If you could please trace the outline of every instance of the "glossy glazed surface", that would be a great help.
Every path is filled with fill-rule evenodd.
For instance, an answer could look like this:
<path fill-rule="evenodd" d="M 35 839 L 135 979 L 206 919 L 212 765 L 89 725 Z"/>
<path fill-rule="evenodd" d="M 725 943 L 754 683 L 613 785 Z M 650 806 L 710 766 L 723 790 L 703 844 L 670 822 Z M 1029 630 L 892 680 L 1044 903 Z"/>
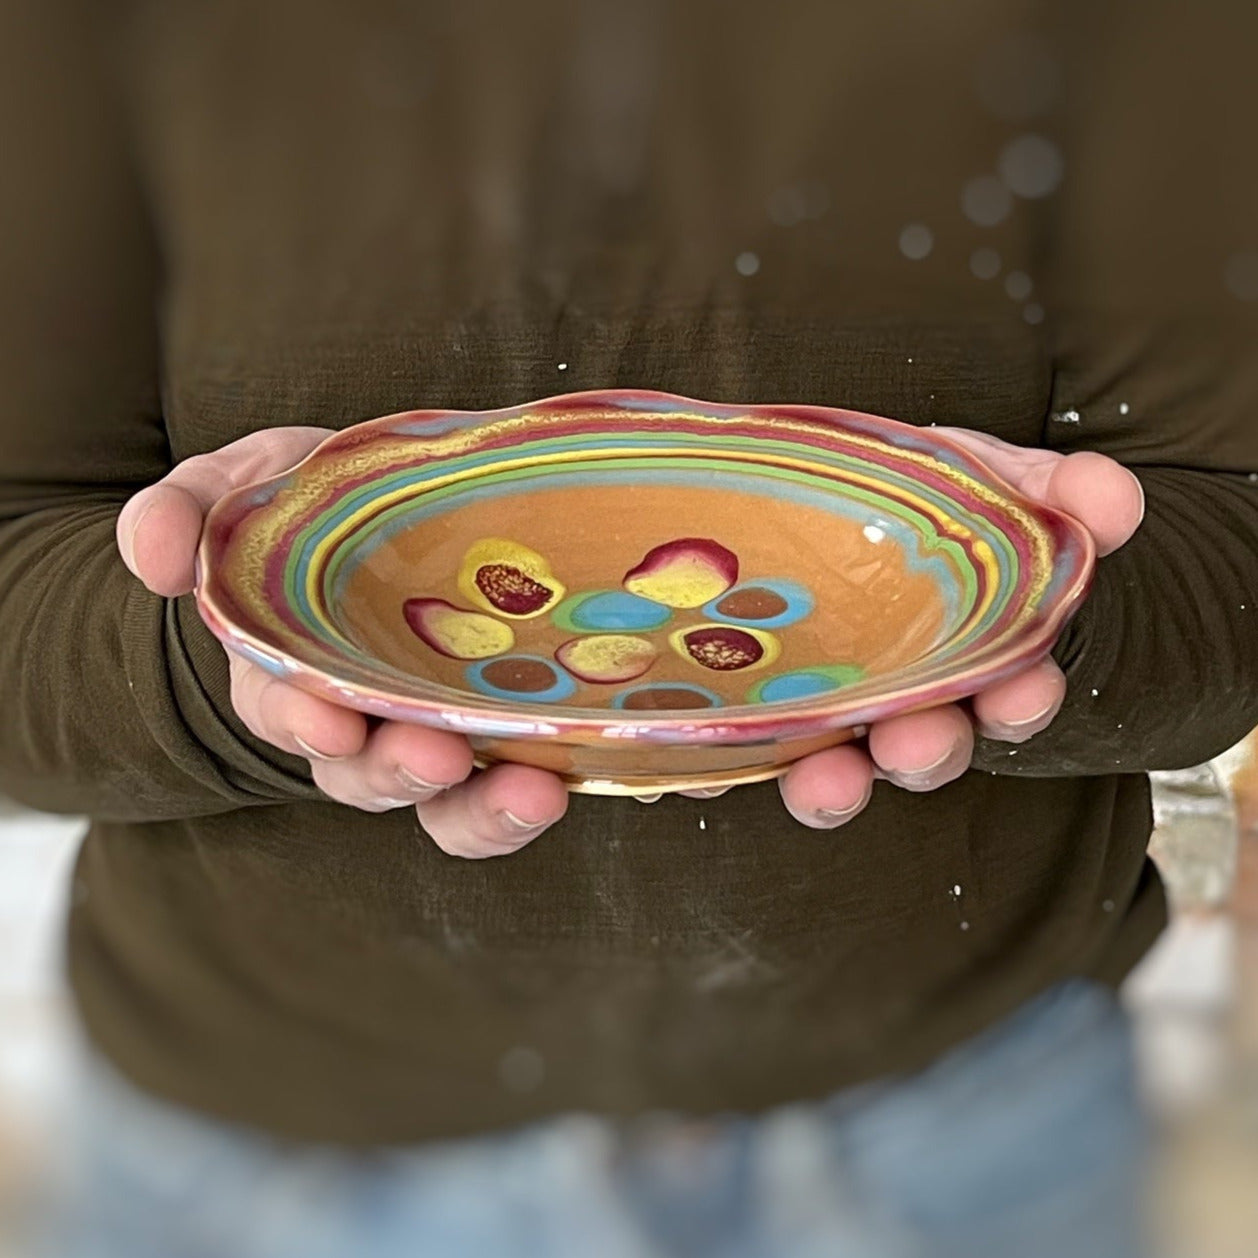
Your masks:
<path fill-rule="evenodd" d="M 467 606 L 454 580 L 464 555 L 483 535 L 488 514 L 494 530 L 545 556 L 571 595 L 551 612 L 520 620 L 503 618 L 492 656 L 501 659 L 524 653 L 552 659 L 568 645 L 577 689 L 563 701 L 575 707 L 611 707 L 623 687 L 580 665 L 580 655 L 594 656 L 604 643 L 641 642 L 654 648 L 656 658 L 641 672 L 622 680 L 699 685 L 717 693 L 723 705 L 763 702 L 751 694 L 766 668 L 762 657 L 738 668 L 739 659 L 716 658 L 702 646 L 721 641 L 720 626 L 733 646 L 755 634 L 770 635 L 779 652 L 771 667 L 773 677 L 799 669 L 844 665 L 860 675 L 882 676 L 924 655 L 945 633 L 949 604 L 960 604 L 961 575 L 947 554 L 933 562 L 915 535 L 906 532 L 903 545 L 887 534 L 873 543 L 857 519 L 770 496 L 698 486 L 679 494 L 672 486 L 641 483 L 611 488 L 595 485 L 521 493 L 456 508 L 363 545 L 334 600 L 335 624 L 359 649 L 408 674 L 430 678 L 455 690 L 502 694 L 476 682 L 467 663 L 483 650 L 479 607 L 468 624 L 473 636 L 444 653 L 414 631 L 403 614 L 408 599 L 424 597 Z M 623 591 L 622 579 L 654 545 L 702 532 L 719 539 L 739 559 L 739 580 L 698 607 L 675 607 Z M 834 495 L 835 508 L 858 510 L 856 504 Z"/>
<path fill-rule="evenodd" d="M 377 715 L 429 723 L 493 741 L 492 756 L 516 740 L 557 739 L 567 751 L 557 769 L 582 780 L 580 747 L 598 748 L 596 773 L 633 781 L 635 743 L 704 748 L 762 746 L 743 776 L 777 766 L 773 744 L 844 737 L 854 724 L 967 695 L 1046 652 L 1086 590 L 1095 560 L 1089 538 L 1076 522 L 1022 501 L 968 455 L 929 432 L 855 413 L 808 407 L 728 407 L 637 391 L 578 394 L 490 414 L 413 412 L 359 425 L 335 436 L 288 475 L 233 495 L 214 510 L 202 549 L 199 597 L 205 619 L 226 644 L 295 682 Z M 536 746 L 518 758 L 555 760 Z"/>

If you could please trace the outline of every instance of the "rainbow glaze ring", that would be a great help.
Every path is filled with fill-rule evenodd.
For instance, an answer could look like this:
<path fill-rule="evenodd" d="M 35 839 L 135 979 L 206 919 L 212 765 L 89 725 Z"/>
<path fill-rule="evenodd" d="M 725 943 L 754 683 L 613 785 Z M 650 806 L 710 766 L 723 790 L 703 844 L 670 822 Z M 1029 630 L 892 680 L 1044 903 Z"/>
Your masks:
<path fill-rule="evenodd" d="M 730 406 L 646 391 L 576 393 L 494 412 L 414 411 L 362 423 L 332 436 L 291 472 L 226 496 L 209 517 L 199 556 L 198 606 L 223 645 L 294 685 L 374 716 L 455 731 L 470 738 L 481 764 L 514 760 L 560 773 L 576 791 L 641 794 L 762 780 L 879 719 L 968 697 L 1044 657 L 1086 595 L 1096 565 L 1093 541 L 1080 523 L 1022 497 L 965 450 L 932 431 L 873 416 L 814 406 Z"/>

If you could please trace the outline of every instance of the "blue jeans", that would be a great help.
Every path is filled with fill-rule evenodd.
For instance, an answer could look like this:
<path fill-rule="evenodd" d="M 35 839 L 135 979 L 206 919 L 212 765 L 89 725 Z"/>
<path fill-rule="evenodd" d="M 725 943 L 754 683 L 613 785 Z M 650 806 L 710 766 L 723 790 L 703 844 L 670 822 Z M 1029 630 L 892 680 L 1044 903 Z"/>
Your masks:
<path fill-rule="evenodd" d="M 1135 1100 L 1129 1026 L 1110 992 L 1076 980 L 1057 987 L 917 1075 L 889 1080 L 760 1116 L 701 1124 L 663 1118 L 620 1126 L 587 1116 L 565 1116 L 510 1133 L 367 1155 L 320 1147 L 293 1147 L 156 1103 L 101 1070 L 95 1074 L 82 1124 L 83 1172 L 79 1195 L 61 1221 L 70 1228 L 48 1251 L 60 1258 L 686 1258 L 1132 1258 L 1139 1254 L 1144 1126 Z"/>

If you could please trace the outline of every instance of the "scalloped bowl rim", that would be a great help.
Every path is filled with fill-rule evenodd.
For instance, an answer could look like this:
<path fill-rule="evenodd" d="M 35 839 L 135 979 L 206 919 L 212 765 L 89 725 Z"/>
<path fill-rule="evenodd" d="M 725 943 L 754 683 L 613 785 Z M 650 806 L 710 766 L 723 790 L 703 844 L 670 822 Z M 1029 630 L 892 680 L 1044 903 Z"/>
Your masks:
<path fill-rule="evenodd" d="M 1026 669 L 1047 656 L 1088 595 L 1096 575 L 1097 549 L 1091 533 L 1070 514 L 1030 499 L 966 447 L 941 432 L 866 412 L 817 404 L 712 402 L 649 389 L 603 389 L 571 392 L 490 410 L 415 409 L 373 418 L 334 431 L 291 469 L 230 491 L 209 512 L 197 556 L 195 599 L 204 622 L 225 648 L 264 664 L 292 685 L 367 714 L 466 734 L 529 739 L 576 733 L 617 740 L 640 739 L 681 744 L 749 744 L 859 728 L 890 717 L 967 698 Z M 773 703 L 698 709 L 684 716 L 632 715 L 617 709 L 577 708 L 496 701 L 442 687 L 442 697 L 403 696 L 386 688 L 352 681 L 300 658 L 236 624 L 214 596 L 213 523 L 264 491 L 299 477 L 302 469 L 349 438 L 407 423 L 465 418 L 487 422 L 558 404 L 623 407 L 626 402 L 654 402 L 729 411 L 734 416 L 769 419 L 782 410 L 825 424 L 841 416 L 930 445 L 961 464 L 965 471 L 1035 519 L 1053 521 L 1079 543 L 1080 557 L 1074 580 L 988 662 L 956 670 L 956 675 L 903 687 L 891 683 L 930 657 L 930 652 L 903 668 L 827 694 Z M 980 657 L 992 648 L 977 648 L 971 655 Z"/>

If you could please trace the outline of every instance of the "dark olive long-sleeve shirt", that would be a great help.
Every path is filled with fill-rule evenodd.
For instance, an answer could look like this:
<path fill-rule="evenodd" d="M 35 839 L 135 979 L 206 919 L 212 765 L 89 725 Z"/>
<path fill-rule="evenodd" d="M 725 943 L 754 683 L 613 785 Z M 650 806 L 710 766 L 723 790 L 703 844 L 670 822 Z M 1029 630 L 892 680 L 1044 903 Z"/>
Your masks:
<path fill-rule="evenodd" d="M 788 4 L 267 0 L 210 4 L 3 0 L 0 55 L 0 788 L 43 808 L 91 814 L 70 920 L 69 967 L 88 1033 L 120 1069 L 159 1095 L 294 1136 L 372 1143 L 482 1131 L 565 1110 L 753 1110 L 921 1064 L 1067 975 L 1120 980 L 1162 925 L 1162 894 L 1143 853 L 1151 826 L 1147 770 L 1202 762 L 1258 723 L 1258 169 L 1249 157 L 1256 107 L 1254 6 L 1213 1 L 1047 5 L 979 0 Z M 575 798 L 565 821 L 514 857 L 479 863 L 443 856 L 406 812 L 370 817 L 321 800 L 303 764 L 251 738 L 230 710 L 225 658 L 188 601 L 155 599 L 129 578 L 113 546 L 114 521 L 127 496 L 185 458 L 269 425 L 350 423 L 410 407 L 497 407 L 574 388 L 644 386 L 719 400 L 816 402 L 989 432 L 1018 444 L 1106 452 L 1138 471 L 1149 515 L 1136 540 L 1102 564 L 1095 592 L 1058 647 L 1071 695 L 1052 729 L 1021 748 L 981 744 L 973 773 L 929 796 L 878 786 L 868 812 L 838 833 L 809 832 L 786 816 L 771 783 L 708 801 Z"/>

